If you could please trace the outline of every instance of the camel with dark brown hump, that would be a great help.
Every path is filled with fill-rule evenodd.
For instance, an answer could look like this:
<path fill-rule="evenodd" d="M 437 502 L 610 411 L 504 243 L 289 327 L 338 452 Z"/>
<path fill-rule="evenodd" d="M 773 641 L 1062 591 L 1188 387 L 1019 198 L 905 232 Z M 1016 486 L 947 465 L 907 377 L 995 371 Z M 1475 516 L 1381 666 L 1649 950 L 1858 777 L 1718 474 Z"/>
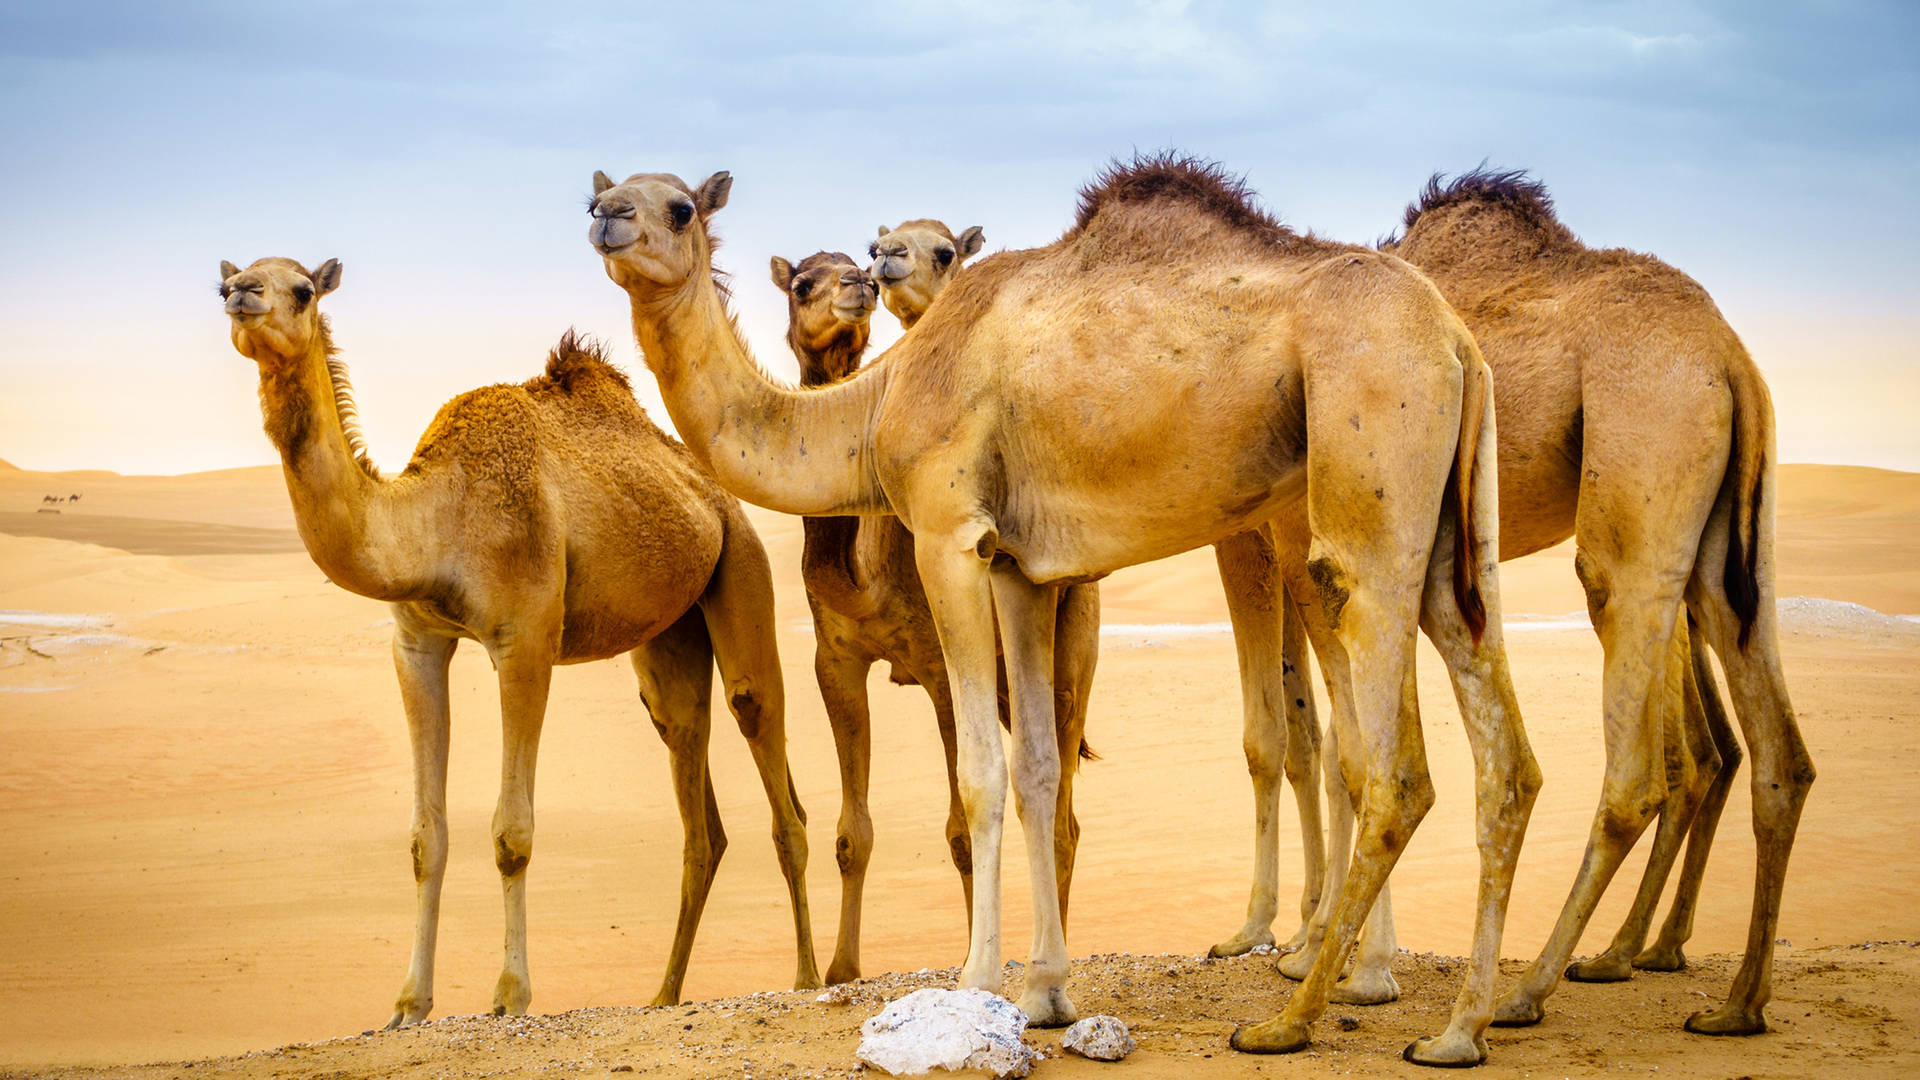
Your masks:
<path fill-rule="evenodd" d="M 870 269 L 878 286 L 882 302 L 907 328 L 911 328 L 967 261 L 982 249 L 984 242 L 981 226 L 971 226 L 956 237 L 943 222 L 933 219 L 911 219 L 896 227 L 880 226 L 877 239 L 869 244 Z"/>
<path fill-rule="evenodd" d="M 1416 624 L 1426 627 L 1455 675 L 1475 753 L 1482 874 L 1471 969 L 1446 1032 L 1409 1047 L 1412 1059 L 1441 1065 L 1481 1061 L 1506 897 L 1538 776 L 1513 703 L 1498 620 L 1495 432 L 1486 369 L 1466 328 L 1427 280 L 1395 257 L 1297 234 L 1270 218 L 1218 167 L 1164 157 L 1116 167 L 1083 192 L 1076 224 L 1050 247 L 997 255 L 964 274 L 895 349 L 843 382 L 816 391 L 778 386 L 751 360 L 713 280 L 707 220 L 726 203 L 732 180 L 721 172 L 694 187 L 669 174 L 595 175 L 589 238 L 611 279 L 629 293 L 638 341 L 679 430 L 730 491 L 775 510 L 804 515 L 896 514 L 915 535 L 915 563 L 935 619 L 955 704 L 960 782 L 975 863 L 974 919 L 962 986 L 1000 989 L 999 853 L 1007 769 L 997 733 L 995 624 L 998 620 L 1013 707 L 1013 786 L 1027 836 L 1052 836 L 1061 769 L 1051 680 L 1059 587 L 1234 536 L 1306 503 L 1311 545 L 1301 570 L 1316 589 L 1308 626 L 1321 644 L 1346 767 L 1364 794 L 1357 851 L 1314 972 L 1275 1019 L 1236 1031 L 1234 1046 L 1259 1053 L 1300 1050 L 1377 891 L 1434 796 L 1417 730 L 1406 726 Z M 1054 866 L 1043 845 L 1028 845 L 1035 933 L 1020 1006 L 1041 1026 L 1072 1020 Z"/>
<path fill-rule="evenodd" d="M 1604 651 L 1603 702 L 1609 761 L 1602 799 L 1577 882 L 1545 950 L 1500 1008 L 1496 1024 L 1537 1023 L 1561 972 L 1578 981 L 1620 981 L 1633 971 L 1681 969 L 1713 836 L 1742 755 L 1715 688 L 1707 650 L 1719 655 L 1754 762 L 1753 812 L 1759 855 L 1747 951 L 1724 1006 L 1689 1017 L 1687 1029 L 1709 1035 L 1762 1032 L 1784 873 L 1801 807 L 1815 774 L 1788 699 L 1775 636 L 1772 530 L 1773 416 L 1763 378 L 1704 290 L 1684 275 L 1647 255 L 1587 248 L 1558 220 L 1544 186 L 1517 172 L 1475 171 L 1443 187 L 1436 176 L 1405 216 L 1405 236 L 1385 246 L 1428 272 L 1473 329 L 1493 369 L 1500 427 L 1502 559 L 1518 557 L 1577 537 L 1576 565 Z M 1588 961 L 1566 965 L 1599 899 L 1624 856 L 1657 813 L 1659 826 L 1633 907 L 1607 949 Z M 1653 946 L 1644 947 L 1659 900 L 1684 841 L 1687 851 L 1672 906 Z M 1328 777 L 1336 855 L 1351 820 L 1337 770 Z M 1283 959 L 1282 972 L 1301 978 L 1311 957 Z M 1390 955 L 1361 947 L 1380 969 Z"/>
<path fill-rule="evenodd" d="M 677 1003 L 696 928 L 726 843 L 707 766 L 713 667 L 718 665 L 728 704 L 747 740 L 773 810 L 775 850 L 788 886 L 798 948 L 796 987 L 818 986 L 804 883 L 807 841 L 786 758 L 783 685 L 776 649 L 771 574 L 763 548 L 737 501 L 646 417 L 622 373 L 569 333 L 549 357 L 545 374 L 519 386 L 496 385 L 460 394 L 441 408 L 401 475 L 383 478 L 368 460 L 349 381 L 317 302 L 340 285 L 341 264 L 331 259 L 312 272 L 289 259 L 266 258 L 243 270 L 223 261 L 221 288 L 236 350 L 257 362 L 266 431 L 281 454 L 297 525 L 309 553 L 331 581 L 357 594 L 390 602 L 395 622 L 393 652 L 414 752 L 414 803 L 411 849 L 418 892 L 412 963 L 387 1027 L 417 1024 L 431 1012 L 436 934 L 447 852 L 448 666 L 461 638 L 479 641 L 498 673 L 503 731 L 502 785 L 492 835 L 506 908 L 505 962 L 492 998 L 495 1014 L 524 1014 L 532 996 L 526 951 L 525 881 L 532 850 L 535 763 L 553 666 L 630 655 L 643 700 L 668 750 L 685 839 L 679 918 L 657 1004 Z"/>
<path fill-rule="evenodd" d="M 893 516 L 806 516 L 802 567 L 816 638 L 815 672 L 836 741 L 844 796 L 835 847 L 843 888 L 838 939 L 825 979 L 831 984 L 858 978 L 863 889 L 874 840 L 867 796 L 871 767 L 868 671 L 876 661 L 887 661 L 896 682 L 920 685 L 931 698 L 946 757 L 950 807 L 945 833 L 971 918 L 973 881 L 971 846 L 959 789 L 955 726 L 946 670 L 928 601 L 914 566 L 913 535 Z M 771 265 L 773 282 L 788 296 L 788 342 L 798 359 L 803 387 L 824 387 L 851 376 L 866 345 L 874 301 L 873 279 L 844 254 L 819 252 L 794 265 L 776 256 Z M 1092 756 L 1083 739 L 1087 702 L 1098 651 L 1098 584 L 1089 582 L 1061 589 L 1053 678 L 1062 773 L 1055 822 L 1055 863 L 1062 922 L 1066 920 L 1079 827 L 1072 809 L 1071 789 L 1078 759 Z M 1011 725 L 1005 696 L 1000 703 L 1002 724 Z"/>

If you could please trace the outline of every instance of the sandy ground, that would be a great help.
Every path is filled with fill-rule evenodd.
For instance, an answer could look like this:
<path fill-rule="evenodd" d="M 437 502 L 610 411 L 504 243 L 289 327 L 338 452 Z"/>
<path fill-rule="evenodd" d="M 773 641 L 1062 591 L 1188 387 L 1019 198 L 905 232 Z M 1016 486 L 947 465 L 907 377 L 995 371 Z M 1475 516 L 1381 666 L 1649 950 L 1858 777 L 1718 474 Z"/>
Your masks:
<path fill-rule="evenodd" d="M 403 974 L 412 918 L 408 752 L 388 655 L 386 608 L 329 586 L 298 546 L 277 467 L 163 478 L 0 469 L 0 987 L 0 1068 L 194 1059 L 351 1035 L 384 1022 Z M 1920 709 L 1920 622 L 1887 616 L 1920 611 L 1920 475 L 1791 465 L 1781 470 L 1780 586 L 1784 604 L 1789 684 L 1820 773 L 1788 883 L 1771 1035 L 1711 1041 L 1679 1033 L 1678 1021 L 1724 987 L 1745 932 L 1753 859 L 1744 786 L 1736 787 L 1704 890 L 1690 972 L 1561 991 L 1545 1026 L 1494 1037 L 1497 1074 L 1592 1075 L 1626 1066 L 1729 1076 L 1904 1072 L 1920 1063 L 1914 1032 L 1920 957 L 1907 945 L 1854 946 L 1920 938 L 1920 794 L 1910 722 Z M 195 1066 L 191 1075 L 593 1075 L 621 1064 L 663 1075 L 811 1074 L 848 1068 L 858 1024 L 881 998 L 947 980 L 964 953 L 965 919 L 940 829 L 946 812 L 940 750 L 923 693 L 873 679 L 876 851 L 868 878 L 866 971 L 934 971 L 872 980 L 860 1005 L 836 1009 L 795 994 L 635 1011 L 656 989 L 675 916 L 680 840 L 664 759 L 623 661 L 570 668 L 557 677 L 543 745 L 529 922 L 536 1011 L 567 1017 L 504 1021 L 456 1018 L 409 1033 L 349 1039 Z M 1071 986 L 1083 1013 L 1110 1010 L 1143 1030 L 1140 1076 L 1275 1073 L 1295 1066 L 1228 1055 L 1227 1024 L 1276 1012 L 1287 986 L 1259 959 L 1201 965 L 1192 958 L 1241 924 L 1251 832 L 1231 640 L 1209 552 L 1115 574 L 1104 587 L 1105 636 L 1089 736 L 1105 759 L 1087 766 L 1077 789 L 1083 834 L 1069 942 L 1077 961 Z M 1542 943 L 1576 867 L 1599 785 L 1598 652 L 1564 546 L 1503 569 L 1518 692 L 1547 780 L 1522 859 L 1504 954 L 1525 959 Z M 442 919 L 437 1014 L 485 1010 L 499 963 L 500 899 L 487 833 L 498 777 L 497 703 L 485 655 L 468 646 L 453 663 L 452 850 Z M 794 945 L 760 789 L 742 740 L 722 723 L 712 745 L 720 805 L 732 839 L 695 950 L 687 995 L 707 1000 L 790 986 Z M 1423 650 L 1422 703 L 1439 800 L 1394 877 L 1402 947 L 1455 956 L 1468 944 L 1474 866 L 1467 748 L 1436 657 Z M 757 515 L 776 568 L 795 777 L 811 818 L 813 935 L 825 967 L 840 893 L 831 854 L 839 796 L 830 738 L 812 677 L 795 519 Z M 1358 1013 L 1355 1031 L 1323 1021 L 1316 1065 L 1410 1074 L 1393 1054 L 1409 1037 L 1437 1027 L 1460 971 L 1457 962 L 1403 956 L 1403 1002 Z M 1006 850 L 1006 937 L 1016 958 L 1026 938 L 1024 858 L 1016 825 Z M 1636 858 L 1603 905 L 1582 951 L 1601 948 L 1627 908 Z M 1282 850 L 1283 888 L 1298 882 L 1297 839 Z M 1097 1066 L 1071 1059 L 1044 1064 L 1061 1075 Z M 39 514 L 43 494 L 84 496 Z"/>

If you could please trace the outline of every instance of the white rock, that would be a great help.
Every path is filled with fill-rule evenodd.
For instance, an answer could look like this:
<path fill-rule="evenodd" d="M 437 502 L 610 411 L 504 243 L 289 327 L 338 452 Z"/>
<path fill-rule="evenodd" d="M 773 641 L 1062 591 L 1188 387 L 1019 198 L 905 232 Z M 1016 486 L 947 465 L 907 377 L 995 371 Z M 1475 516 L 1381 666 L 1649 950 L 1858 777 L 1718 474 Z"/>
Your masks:
<path fill-rule="evenodd" d="M 1025 1014 L 1011 1002 L 981 989 L 953 990 L 927 988 L 902 997 L 863 1024 L 863 1036 L 855 1055 L 859 1061 L 893 1075 L 921 1075 L 938 1068 L 983 1070 L 997 1077 L 1026 1077 L 1035 1055 L 1021 1040 L 1028 1022 Z"/>
<path fill-rule="evenodd" d="M 1096 1015 L 1078 1021 L 1066 1029 L 1060 1042 L 1063 1048 L 1086 1058 L 1105 1061 L 1119 1061 L 1136 1049 L 1136 1043 L 1123 1022 L 1110 1015 Z"/>
<path fill-rule="evenodd" d="M 854 986 L 851 982 L 836 984 L 828 987 L 815 998 L 817 1002 L 835 1005 L 848 1005 L 854 1000 Z"/>

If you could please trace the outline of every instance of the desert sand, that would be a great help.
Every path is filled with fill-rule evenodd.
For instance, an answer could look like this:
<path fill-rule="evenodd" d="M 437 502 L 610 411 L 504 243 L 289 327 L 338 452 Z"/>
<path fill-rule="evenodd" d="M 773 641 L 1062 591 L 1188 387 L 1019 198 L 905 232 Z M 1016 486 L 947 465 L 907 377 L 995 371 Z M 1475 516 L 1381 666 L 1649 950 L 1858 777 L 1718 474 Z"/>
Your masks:
<path fill-rule="evenodd" d="M 528 913 L 535 1012 L 566 1017 L 443 1020 L 414 1031 L 361 1037 L 387 1019 L 411 937 L 408 747 L 390 663 L 386 607 L 330 586 L 300 548 L 277 466 L 173 477 L 27 472 L 0 464 L 0 985 L 0 1067 L 26 1071 L 247 1055 L 194 1066 L 109 1069 L 138 1076 L 558 1075 L 815 1075 L 849 1070 L 859 1021 L 905 989 L 950 983 L 965 950 L 965 917 L 940 828 L 947 809 L 939 745 L 924 693 L 873 677 L 875 830 L 863 959 L 870 976 L 854 1006 L 826 1006 L 784 990 L 792 942 L 763 799 L 742 739 L 722 720 L 713 731 L 715 782 L 731 840 L 693 955 L 686 1007 L 638 1011 L 658 984 L 677 903 L 680 837 L 665 761 L 623 660 L 560 671 L 544 732 Z M 1495 1033 L 1493 1075 L 1598 1075 L 1622 1067 L 1729 1076 L 1888 1074 L 1920 1068 L 1920 950 L 1919 820 L 1920 619 L 1920 550 L 1920 474 L 1793 464 L 1780 469 L 1779 559 L 1787 675 L 1819 773 L 1787 885 L 1770 1035 L 1708 1041 L 1678 1031 L 1683 1016 L 1722 994 L 1745 934 L 1754 857 L 1743 781 L 1730 799 L 1684 973 L 1562 989 L 1539 1028 Z M 1252 832 L 1232 645 L 1209 551 L 1116 573 L 1104 586 L 1104 641 L 1088 736 L 1103 758 L 1084 767 L 1076 790 L 1083 833 L 1068 937 L 1081 1013 L 1110 1010 L 1137 1027 L 1143 1046 L 1126 1067 L 1143 1076 L 1279 1074 L 1303 1066 L 1405 1076 L 1397 1048 L 1441 1024 L 1469 937 L 1474 870 L 1469 759 L 1438 659 L 1422 646 L 1422 705 L 1439 800 L 1394 876 L 1405 1001 L 1370 1010 L 1333 1008 L 1309 1059 L 1240 1059 L 1223 1045 L 1231 1023 L 1276 1012 L 1289 986 L 1260 958 L 1201 964 L 1195 957 L 1240 926 Z M 1574 874 L 1599 788 L 1598 652 L 1564 546 L 1502 568 L 1516 687 L 1546 779 L 1523 855 L 1503 952 L 1524 960 L 1542 943 Z M 485 654 L 469 644 L 455 658 L 450 863 L 441 926 L 436 1017 L 484 1011 L 498 970 L 502 912 L 487 832 L 498 780 L 498 704 Z M 753 511 L 775 567 L 794 772 L 808 813 L 815 948 L 828 955 L 840 889 L 831 851 L 839 794 L 830 736 L 813 678 L 796 519 Z M 1009 957 L 1023 955 L 1026 923 L 1023 839 L 1013 826 L 1005 855 Z M 1630 901 L 1645 841 L 1603 904 L 1581 951 L 1603 948 Z M 1298 889 L 1297 838 L 1282 852 L 1283 890 Z M 1100 1067 L 1071 1059 L 1042 1066 L 1063 1076 Z M 42 514 L 43 494 L 83 496 Z"/>

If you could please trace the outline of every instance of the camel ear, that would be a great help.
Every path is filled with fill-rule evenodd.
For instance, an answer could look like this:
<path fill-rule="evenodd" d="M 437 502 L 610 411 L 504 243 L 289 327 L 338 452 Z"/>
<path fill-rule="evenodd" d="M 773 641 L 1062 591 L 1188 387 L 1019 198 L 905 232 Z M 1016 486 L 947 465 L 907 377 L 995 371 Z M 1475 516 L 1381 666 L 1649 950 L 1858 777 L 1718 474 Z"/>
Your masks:
<path fill-rule="evenodd" d="M 883 224 L 878 228 L 878 231 L 876 239 L 885 237 L 892 231 L 887 225 Z"/>
<path fill-rule="evenodd" d="M 592 179 L 593 194 L 597 196 L 616 185 L 603 171 L 596 170 Z"/>
<path fill-rule="evenodd" d="M 701 184 L 694 196 L 703 219 L 726 205 L 732 181 L 729 172 L 723 170 L 714 174 Z"/>
<path fill-rule="evenodd" d="M 313 272 L 311 279 L 315 287 L 316 298 L 326 295 L 336 290 L 341 283 L 342 266 L 338 259 L 329 259 Z"/>
<path fill-rule="evenodd" d="M 983 229 L 979 226 L 972 226 L 965 230 L 956 241 L 959 258 L 964 260 L 978 253 L 984 245 Z"/>
<path fill-rule="evenodd" d="M 793 276 L 793 268 L 789 261 L 779 256 L 773 256 L 770 262 L 771 280 L 784 292 L 789 290 Z"/>
<path fill-rule="evenodd" d="M 223 281 L 236 275 L 241 272 L 239 267 L 235 266 L 231 261 L 222 260 L 220 266 L 221 280 Z"/>

